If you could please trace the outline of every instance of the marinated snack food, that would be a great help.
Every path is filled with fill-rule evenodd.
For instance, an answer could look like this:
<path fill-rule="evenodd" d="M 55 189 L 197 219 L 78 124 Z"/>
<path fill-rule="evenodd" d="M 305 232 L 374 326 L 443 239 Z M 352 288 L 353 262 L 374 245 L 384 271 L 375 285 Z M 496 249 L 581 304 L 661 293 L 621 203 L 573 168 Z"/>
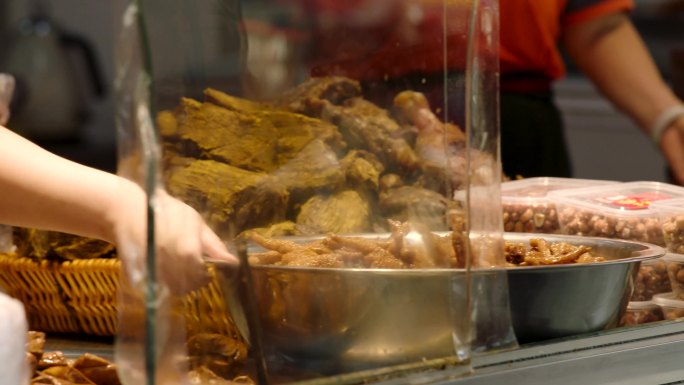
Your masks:
<path fill-rule="evenodd" d="M 680 300 L 684 300 L 684 255 L 678 254 L 668 254 L 663 258 L 667 266 L 667 272 L 673 295 Z"/>
<path fill-rule="evenodd" d="M 616 183 L 611 181 L 567 178 L 537 177 L 504 182 L 501 186 L 501 193 L 503 213 L 504 231 L 511 232 L 545 233 L 551 234 L 560 233 L 556 204 L 547 195 L 552 191 L 595 186 Z"/>
<path fill-rule="evenodd" d="M 665 245 L 669 252 L 677 254 L 684 254 L 684 199 L 674 199 L 660 202 L 655 202 L 652 207 L 659 214 Z"/>
<path fill-rule="evenodd" d="M 668 184 L 656 182 L 628 182 L 618 184 L 561 191 L 554 191 L 549 194 L 556 201 L 562 233 L 576 235 L 625 239 L 651 243 L 663 246 L 664 242 L 658 215 L 655 210 L 651 210 L 650 206 L 653 202 L 662 201 L 684 197 L 684 188 Z"/>
<path fill-rule="evenodd" d="M 661 258 L 656 260 L 650 260 L 642 262 L 635 280 L 633 293 L 631 297 L 631 301 L 646 301 L 651 300 L 654 294 L 670 292 L 672 288 L 671 286 L 665 261 Z"/>
<path fill-rule="evenodd" d="M 203 102 L 183 97 L 174 111 L 161 111 L 157 117 L 164 146 L 163 158 L 164 178 L 170 193 L 207 215 L 209 223 L 219 231 L 235 236 L 246 230 L 257 229 L 263 234 L 277 236 L 380 232 L 388 232 L 387 219 L 422 222 L 435 230 L 447 230 L 449 222 L 446 215 L 452 191 L 465 184 L 466 149 L 464 133 L 458 126 L 440 121 L 421 93 L 410 91 L 399 92 L 390 106 L 379 106 L 363 98 L 360 83 L 344 77 L 310 78 L 275 100 L 255 102 L 226 94 L 214 89 L 205 89 Z M 474 168 L 494 169 L 494 158 L 482 152 L 473 149 L 470 158 Z M 491 178 L 492 172 L 475 173 L 475 178 Z"/>
<path fill-rule="evenodd" d="M 659 306 L 651 301 L 630 301 L 620 322 L 620 326 L 630 326 L 660 321 L 664 319 L 662 311 Z"/>
<path fill-rule="evenodd" d="M 103 358 L 89 353 L 84 354 L 75 359 L 68 359 L 61 351 L 44 351 L 45 343 L 45 333 L 29 330 L 27 346 L 27 357 L 32 373 L 31 385 L 120 385 L 115 365 Z"/>
<path fill-rule="evenodd" d="M 448 235 L 437 235 L 424 226 L 404 222 L 390 221 L 393 230 L 389 238 L 367 238 L 330 234 L 323 238 L 305 243 L 301 243 L 290 240 L 267 238 L 255 232 L 251 232 L 247 235 L 251 240 L 269 251 L 252 253 L 249 262 L 256 265 L 296 266 L 305 267 L 340 268 L 388 268 L 393 269 L 451 267 L 459 267 L 463 265 L 463 256 L 455 252 L 454 244 L 459 241 L 453 232 Z M 541 238 L 532 238 L 527 245 L 525 243 L 506 241 L 504 247 L 505 258 L 510 266 L 527 266 L 601 262 L 606 260 L 601 256 L 592 255 L 590 247 L 581 245 L 577 246 L 564 242 L 548 242 Z"/>
<path fill-rule="evenodd" d="M 30 385 L 121 385 L 117 372 L 116 365 L 102 357 L 89 353 L 85 353 L 74 359 L 69 359 L 60 351 L 45 351 L 45 333 L 31 330 L 28 334 L 27 353 L 27 358 L 33 374 Z M 198 334 L 188 340 L 189 366 L 188 381 L 193 385 L 232 385 L 236 384 L 253 385 L 254 381 L 248 376 L 240 373 L 243 364 L 247 357 L 247 346 L 242 342 L 219 334 Z"/>
<path fill-rule="evenodd" d="M 684 317 L 684 301 L 676 299 L 675 295 L 672 293 L 663 293 L 654 295 L 653 302 L 659 305 L 663 313 L 665 320 L 672 320 L 682 318 Z"/>

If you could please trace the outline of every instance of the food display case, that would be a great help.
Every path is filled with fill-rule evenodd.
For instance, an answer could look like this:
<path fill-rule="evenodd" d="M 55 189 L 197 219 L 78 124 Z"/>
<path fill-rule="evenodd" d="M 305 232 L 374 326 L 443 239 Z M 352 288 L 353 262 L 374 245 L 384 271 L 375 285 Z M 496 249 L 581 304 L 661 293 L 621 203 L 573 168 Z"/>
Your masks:
<path fill-rule="evenodd" d="M 118 240 L 125 273 L 116 354 L 124 382 L 205 381 L 249 381 L 262 384 L 336 380 L 343 376 L 357 377 L 448 367 L 468 370 L 471 354 L 513 349 L 517 344 L 510 313 L 503 231 L 499 204 L 501 173 L 498 125 L 498 3 L 494 1 L 300 1 L 210 2 L 142 0 L 130 2 L 118 46 L 118 88 L 119 174 L 146 190 L 148 201 L 135 213 L 147 231 L 146 240 L 124 232 Z M 172 233 L 183 219 L 174 208 L 179 204 L 200 214 L 212 239 L 219 239 L 229 254 L 203 258 L 218 300 L 188 316 L 177 307 L 189 303 L 176 297 L 190 287 L 199 297 L 210 288 L 183 276 L 192 268 L 169 262 L 169 243 L 182 237 L 206 243 L 206 234 Z M 461 203 L 452 199 L 458 191 L 467 198 Z"/>
<path fill-rule="evenodd" d="M 540 364 L 572 367 L 576 359 L 622 343 L 647 349 L 647 340 L 674 339 L 680 330 L 676 320 L 648 329 L 641 325 L 625 330 L 617 327 L 628 305 L 639 264 L 663 255 L 665 250 L 642 239 L 613 239 L 547 234 L 503 234 L 498 122 L 498 3 L 491 0 L 435 1 L 301 1 L 209 2 L 133 0 L 126 12 L 118 51 L 119 173 L 147 191 L 146 208 L 137 213 L 148 230 L 144 241 L 122 234 L 119 240 L 125 273 L 116 356 L 126 383 L 229 381 L 251 383 L 474 383 Z M 205 258 L 216 300 L 206 305 L 176 299 L 186 267 L 166 270 L 164 242 L 178 218 L 170 208 L 177 200 L 197 211 L 234 258 Z M 573 266 L 536 266 L 572 258 Z M 189 284 L 198 298 L 210 288 Z M 197 309 L 193 317 L 183 316 L 182 305 Z"/>
<path fill-rule="evenodd" d="M 62 312 L 79 315 L 74 323 L 90 342 L 47 340 L 46 349 L 58 349 L 75 358 L 89 351 L 116 362 L 122 385 L 188 384 L 424 384 L 559 383 L 666 383 L 683 379 L 684 321 L 675 318 L 675 299 L 657 293 L 646 307 L 632 298 L 645 266 L 660 274 L 665 248 L 641 240 L 560 234 L 551 222 L 548 232 L 504 232 L 498 122 L 498 4 L 497 0 L 260 1 L 131 0 L 124 14 L 117 49 L 117 123 L 119 150 L 118 173 L 144 190 L 147 198 L 125 214 L 136 216 L 142 232 L 120 231 L 116 253 L 121 265 L 107 264 L 96 276 L 113 287 L 105 296 L 73 264 L 51 270 L 57 277 L 50 294 L 70 297 Z M 180 241 L 212 246 L 217 238 L 226 250 L 204 249 L 201 260 L 173 250 Z M 667 320 L 621 323 L 645 309 L 667 311 Z M 546 180 L 545 196 L 551 185 L 597 185 L 605 182 Z M 28 275 L 0 273 L 11 284 L 26 285 Z M 96 333 L 117 335 L 115 344 L 92 342 Z M 76 289 L 81 282 L 91 290 L 84 299 Z M 207 227 L 195 226 L 195 213 Z"/>

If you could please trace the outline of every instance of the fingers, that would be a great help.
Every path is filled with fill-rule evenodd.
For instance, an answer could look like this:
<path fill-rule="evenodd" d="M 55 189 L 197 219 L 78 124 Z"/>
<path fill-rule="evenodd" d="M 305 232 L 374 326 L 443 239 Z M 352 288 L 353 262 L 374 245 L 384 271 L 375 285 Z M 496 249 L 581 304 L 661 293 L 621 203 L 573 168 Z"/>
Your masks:
<path fill-rule="evenodd" d="M 155 214 L 155 239 L 159 282 L 175 294 L 181 295 L 209 284 L 210 278 L 204 256 L 237 264 L 237 258 L 230 253 L 224 243 L 204 221 L 198 212 L 188 205 L 160 190 L 155 195 L 153 202 Z M 119 216 L 117 237 L 122 251 L 126 250 L 127 266 L 136 271 L 129 271 L 129 275 L 141 277 L 144 273 L 144 259 L 146 255 L 145 214 L 145 201 L 140 204 L 129 202 L 118 212 Z"/>
<path fill-rule="evenodd" d="M 230 253 L 223 242 L 205 223 L 202 224 L 201 241 L 203 254 L 213 259 L 223 260 L 232 263 L 238 263 L 237 257 Z"/>
<path fill-rule="evenodd" d="M 179 201 L 167 196 L 163 200 L 157 215 L 158 229 L 156 242 L 159 253 L 158 264 L 163 275 L 162 279 L 173 292 L 182 294 L 199 288 L 209 283 L 209 277 L 207 269 L 202 258 L 203 247 L 202 236 L 204 223 L 198 213 L 190 207 Z"/>

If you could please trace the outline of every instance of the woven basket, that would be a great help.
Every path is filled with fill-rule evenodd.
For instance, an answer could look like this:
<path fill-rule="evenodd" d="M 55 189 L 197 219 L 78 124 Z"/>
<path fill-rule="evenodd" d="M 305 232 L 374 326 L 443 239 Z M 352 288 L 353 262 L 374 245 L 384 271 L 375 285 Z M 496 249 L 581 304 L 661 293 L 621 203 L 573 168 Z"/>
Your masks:
<path fill-rule="evenodd" d="M 0 286 L 10 295 L 20 300 L 25 306 L 29 325 L 32 330 L 60 333 L 72 333 L 103 336 L 116 336 L 118 314 L 116 305 L 119 282 L 120 261 L 116 259 L 100 259 L 78 260 L 64 262 L 40 261 L 13 255 L 0 254 Z M 210 268 L 211 280 L 209 285 L 187 295 L 184 301 L 184 310 L 187 330 L 189 335 L 201 332 L 208 332 L 237 336 L 237 330 L 227 310 L 223 295 L 214 272 Z"/>

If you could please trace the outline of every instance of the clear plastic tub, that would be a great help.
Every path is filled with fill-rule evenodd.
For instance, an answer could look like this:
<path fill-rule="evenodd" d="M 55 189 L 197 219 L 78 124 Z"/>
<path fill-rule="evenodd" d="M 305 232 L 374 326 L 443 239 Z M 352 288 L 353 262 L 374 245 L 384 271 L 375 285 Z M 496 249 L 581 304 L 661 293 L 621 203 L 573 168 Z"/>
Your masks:
<path fill-rule="evenodd" d="M 611 185 L 555 191 L 551 192 L 549 196 L 557 205 L 561 232 L 565 234 L 625 239 L 664 245 L 664 241 L 657 212 L 650 208 L 652 202 L 684 198 L 684 188 L 678 186 L 657 182 L 627 182 Z"/>
<path fill-rule="evenodd" d="M 652 260 L 642 262 L 634 282 L 634 290 L 630 300 L 639 302 L 651 300 L 654 294 L 671 292 L 672 289 L 666 263 L 663 258 Z"/>
<path fill-rule="evenodd" d="M 549 192 L 553 191 L 587 187 L 618 183 L 613 181 L 547 177 L 536 177 L 526 179 L 504 182 L 501 187 L 503 214 L 504 230 L 508 232 L 528 232 L 554 234 L 560 232 L 560 228 L 555 203 L 548 198 Z"/>
<path fill-rule="evenodd" d="M 665 320 L 672 320 L 682 318 L 684 318 L 684 300 L 680 300 L 676 299 L 674 293 L 663 293 L 653 296 L 653 302 L 660 306 Z"/>
<path fill-rule="evenodd" d="M 675 297 L 681 300 L 684 300 L 684 255 L 680 254 L 672 254 L 668 254 L 663 258 L 666 264 L 668 275 L 673 293 Z"/>
<path fill-rule="evenodd" d="M 630 301 L 620 322 L 620 326 L 625 326 L 638 325 L 647 323 L 660 321 L 664 319 L 664 317 L 660 306 L 651 301 Z"/>
<path fill-rule="evenodd" d="M 663 235 L 666 248 L 669 252 L 684 255 L 684 199 L 673 199 L 660 202 L 655 202 L 652 207 L 658 214 L 660 221 Z"/>

